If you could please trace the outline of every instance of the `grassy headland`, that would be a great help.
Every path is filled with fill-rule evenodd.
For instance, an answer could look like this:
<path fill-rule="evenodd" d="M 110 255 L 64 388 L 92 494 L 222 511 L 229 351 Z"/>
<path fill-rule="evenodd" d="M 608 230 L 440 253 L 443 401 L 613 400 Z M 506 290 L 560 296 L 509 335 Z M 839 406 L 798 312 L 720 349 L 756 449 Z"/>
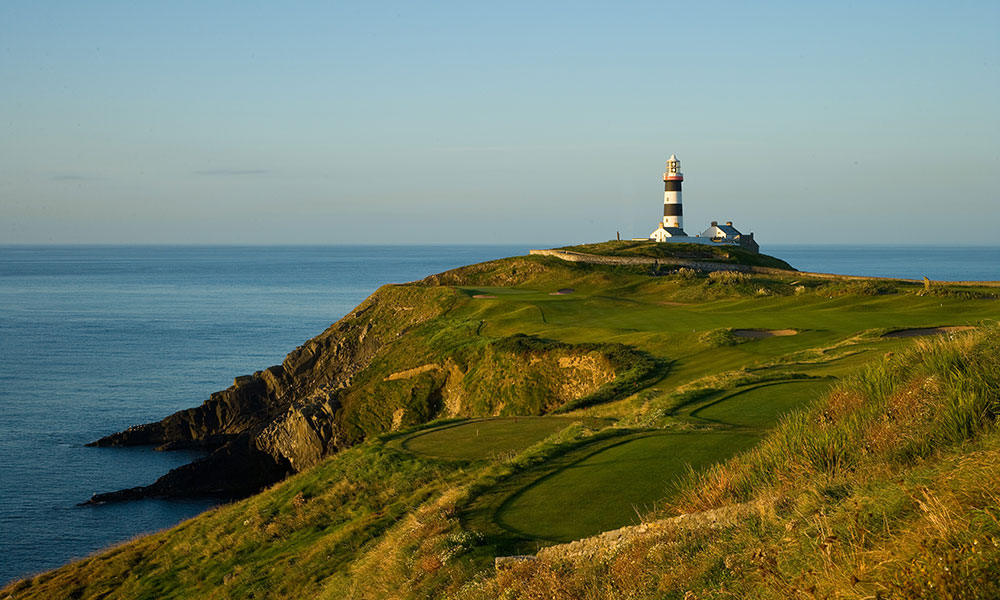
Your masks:
<path fill-rule="evenodd" d="M 78 598 L 600 598 L 771 597 L 930 597 L 943 588 L 956 597 L 989 597 L 1000 560 L 1000 488 L 991 474 L 1000 462 L 996 396 L 1000 387 L 999 304 L 987 289 L 814 279 L 804 274 L 664 272 L 641 266 L 594 265 L 532 255 L 473 265 L 377 292 L 405 309 L 406 327 L 380 322 L 391 338 L 338 394 L 345 431 L 356 443 L 255 496 L 210 511 L 180 525 L 7 587 L 0 598 Z M 584 556 L 565 553 L 494 572 L 494 556 L 528 552 L 610 528 L 735 505 L 758 507 L 711 529 L 662 526 Z M 885 337 L 892 330 L 972 325 L 978 329 L 933 339 Z"/>
<path fill-rule="evenodd" d="M 750 252 L 737 246 L 723 245 L 714 246 L 686 243 L 677 243 L 665 244 L 642 240 L 617 241 L 613 240 L 607 242 L 577 245 L 558 248 L 560 250 L 603 256 L 642 257 L 661 259 L 667 262 L 671 260 L 693 260 L 765 267 L 789 270 L 794 270 L 791 265 L 782 260 L 772 256 Z"/>

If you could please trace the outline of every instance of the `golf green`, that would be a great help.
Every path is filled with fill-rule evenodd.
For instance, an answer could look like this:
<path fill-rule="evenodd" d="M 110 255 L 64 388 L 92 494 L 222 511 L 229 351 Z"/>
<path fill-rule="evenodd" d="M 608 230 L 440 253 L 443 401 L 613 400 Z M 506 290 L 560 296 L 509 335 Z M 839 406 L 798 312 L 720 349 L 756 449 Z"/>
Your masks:
<path fill-rule="evenodd" d="M 552 541 L 569 541 L 638 522 L 639 516 L 651 510 L 656 502 L 669 495 L 679 478 L 689 467 L 698 470 L 725 459 L 754 445 L 760 438 L 752 433 L 738 432 L 698 432 L 648 434 L 632 438 L 597 452 L 538 480 L 507 499 L 497 510 L 494 519 L 501 527 L 523 536 Z"/>
<path fill-rule="evenodd" d="M 810 379 L 767 384 L 743 389 L 725 396 L 693 412 L 691 416 L 701 419 L 743 427 L 770 427 L 776 424 L 781 416 L 794 409 L 805 405 L 823 395 L 834 382 L 830 379 Z"/>
<path fill-rule="evenodd" d="M 402 442 L 402 447 L 408 451 L 438 458 L 472 460 L 489 458 L 506 453 L 519 451 L 540 441 L 571 424 L 575 419 L 563 417 L 505 417 L 501 418 L 477 419 L 437 428 L 415 434 Z"/>

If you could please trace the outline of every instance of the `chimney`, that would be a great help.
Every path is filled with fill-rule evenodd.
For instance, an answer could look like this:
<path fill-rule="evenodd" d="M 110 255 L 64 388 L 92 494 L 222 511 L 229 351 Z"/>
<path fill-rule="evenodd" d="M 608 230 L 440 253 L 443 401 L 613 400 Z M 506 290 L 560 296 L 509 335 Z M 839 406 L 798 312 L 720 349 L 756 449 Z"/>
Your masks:
<path fill-rule="evenodd" d="M 731 221 L 727 221 L 726 224 L 728 226 L 733 226 L 733 222 Z"/>
<path fill-rule="evenodd" d="M 718 222 L 716 221 L 712 221 L 711 224 L 712 227 L 714 227 L 718 225 Z"/>

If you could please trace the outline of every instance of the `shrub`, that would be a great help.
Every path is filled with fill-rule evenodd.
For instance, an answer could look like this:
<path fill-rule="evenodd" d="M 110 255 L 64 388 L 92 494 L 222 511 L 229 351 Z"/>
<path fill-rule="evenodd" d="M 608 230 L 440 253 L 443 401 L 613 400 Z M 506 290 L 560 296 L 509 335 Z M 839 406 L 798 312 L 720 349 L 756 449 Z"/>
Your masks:
<path fill-rule="evenodd" d="M 733 346 L 750 341 L 750 338 L 742 337 L 738 336 L 733 333 L 733 329 L 729 328 L 721 328 L 708 331 L 702 334 L 699 339 L 700 342 L 711 347 L 718 347 Z"/>
<path fill-rule="evenodd" d="M 823 294 L 830 296 L 876 296 L 897 293 L 897 287 L 893 283 L 873 280 L 852 280 L 850 281 L 839 281 L 827 284 L 817 289 Z"/>
<path fill-rule="evenodd" d="M 749 280 L 749 276 L 747 274 L 734 271 L 714 271 L 709 274 L 709 279 L 714 283 L 730 285 L 741 283 L 743 283 Z"/>

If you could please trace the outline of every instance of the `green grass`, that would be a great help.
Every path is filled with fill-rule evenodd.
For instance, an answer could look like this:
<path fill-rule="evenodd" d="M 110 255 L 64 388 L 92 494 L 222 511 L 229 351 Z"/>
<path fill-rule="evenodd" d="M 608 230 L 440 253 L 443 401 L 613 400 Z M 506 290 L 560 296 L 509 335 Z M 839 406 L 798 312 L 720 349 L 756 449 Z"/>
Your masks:
<path fill-rule="evenodd" d="M 832 380 L 801 380 L 764 384 L 742 389 L 719 398 L 690 413 L 695 418 L 741 427 L 758 428 L 767 428 L 775 425 L 780 417 L 797 408 L 803 407 L 820 398 L 832 385 Z"/>
<path fill-rule="evenodd" d="M 507 417 L 503 418 L 479 419 L 448 425 L 416 433 L 404 439 L 401 443 L 402 448 L 415 453 L 438 458 L 456 460 L 476 460 L 492 458 L 518 452 L 567 427 L 574 419 L 563 417 Z"/>
<path fill-rule="evenodd" d="M 598 339 L 631 345 L 650 354 L 673 361 L 667 385 L 676 385 L 707 374 L 806 349 L 829 345 L 871 328 L 975 324 L 983 319 L 997 318 L 998 306 L 995 300 L 958 297 L 923 297 L 908 293 L 873 295 L 846 295 L 826 282 L 807 286 L 805 294 L 794 294 L 798 279 L 777 280 L 757 278 L 743 287 L 716 283 L 704 277 L 682 282 L 668 277 L 602 274 L 603 270 L 577 271 L 557 269 L 544 276 L 540 275 L 516 287 L 517 294 L 499 294 L 497 299 L 465 301 L 450 314 L 477 322 L 481 335 L 498 336 L 523 333 L 577 344 Z M 729 347 L 716 347 L 701 340 L 708 331 L 739 329 L 798 329 L 800 335 L 760 340 Z M 577 292 L 563 296 L 549 296 L 549 292 L 564 287 L 573 287 Z M 757 296 L 755 290 L 763 285 L 773 289 L 773 295 Z"/>
<path fill-rule="evenodd" d="M 760 439 L 756 434 L 739 432 L 687 432 L 636 436 L 588 455 L 526 486 L 498 507 L 494 518 L 500 526 L 520 536 L 550 541 L 569 541 L 633 523 L 654 508 L 656 503 L 669 495 L 681 477 L 690 469 L 701 469 L 750 447 Z"/>
<path fill-rule="evenodd" d="M 634 523 L 638 517 L 651 511 L 655 503 L 670 499 L 678 479 L 746 449 L 759 439 L 760 433 L 778 422 L 781 416 L 818 398 L 833 382 L 828 379 L 806 379 L 755 384 L 702 397 L 684 412 L 687 417 L 715 424 L 716 430 L 652 434 L 642 433 L 602 439 L 576 449 L 500 483 L 495 490 L 486 490 L 470 522 L 482 527 L 484 518 L 519 540 L 566 541 Z M 442 436 L 439 445 L 447 444 L 447 436 Z"/>

